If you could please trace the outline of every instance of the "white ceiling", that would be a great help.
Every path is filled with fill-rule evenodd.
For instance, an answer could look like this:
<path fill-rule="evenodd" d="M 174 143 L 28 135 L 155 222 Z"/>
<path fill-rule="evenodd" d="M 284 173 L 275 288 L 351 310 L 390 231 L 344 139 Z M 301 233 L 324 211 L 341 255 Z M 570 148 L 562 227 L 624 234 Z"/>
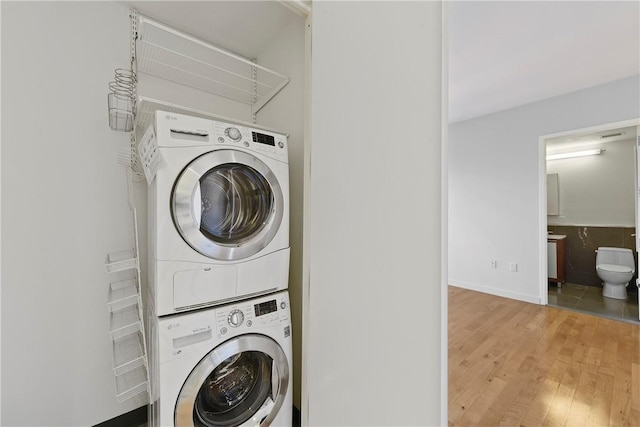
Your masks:
<path fill-rule="evenodd" d="M 460 121 L 635 75 L 640 74 L 640 1 L 611 1 L 450 1 L 449 50 L 449 122 Z M 119 1 L 127 6 L 169 25 L 248 58 L 255 58 L 284 25 L 300 17 L 277 1 Z"/>
<path fill-rule="evenodd" d="M 640 74 L 640 2 L 602 1 L 528 1 L 485 1 L 463 2 L 450 2 L 449 86 L 450 122 L 460 121 L 635 75 Z"/>

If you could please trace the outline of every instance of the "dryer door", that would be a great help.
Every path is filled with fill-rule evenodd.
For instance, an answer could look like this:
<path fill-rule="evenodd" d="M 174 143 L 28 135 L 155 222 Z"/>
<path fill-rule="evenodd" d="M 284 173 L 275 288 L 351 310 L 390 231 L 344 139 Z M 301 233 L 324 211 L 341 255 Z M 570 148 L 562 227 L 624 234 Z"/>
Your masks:
<path fill-rule="evenodd" d="M 202 359 L 189 375 L 178 396 L 175 413 L 175 426 L 252 426 L 269 425 L 278 413 L 286 396 L 289 380 L 289 370 L 287 358 L 280 346 L 272 339 L 264 335 L 249 334 L 236 337 L 218 346 Z"/>
<path fill-rule="evenodd" d="M 193 161 L 179 175 L 172 192 L 171 205 L 174 223 L 185 242 L 198 252 L 208 257 L 219 260 L 239 260 L 255 254 L 267 246 L 276 234 L 281 224 L 284 207 L 283 194 L 276 177 L 266 164 L 256 157 L 243 152 L 232 150 L 219 150 L 204 154 Z"/>

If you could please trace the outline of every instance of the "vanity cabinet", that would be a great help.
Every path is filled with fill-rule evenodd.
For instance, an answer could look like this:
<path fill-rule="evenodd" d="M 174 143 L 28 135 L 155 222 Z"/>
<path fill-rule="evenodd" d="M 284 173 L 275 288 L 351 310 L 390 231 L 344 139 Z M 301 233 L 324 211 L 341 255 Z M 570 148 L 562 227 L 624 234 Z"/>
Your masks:
<path fill-rule="evenodd" d="M 557 283 L 560 288 L 565 281 L 565 248 L 566 236 L 562 235 L 552 235 L 548 237 L 547 247 L 548 265 L 548 279 Z"/>

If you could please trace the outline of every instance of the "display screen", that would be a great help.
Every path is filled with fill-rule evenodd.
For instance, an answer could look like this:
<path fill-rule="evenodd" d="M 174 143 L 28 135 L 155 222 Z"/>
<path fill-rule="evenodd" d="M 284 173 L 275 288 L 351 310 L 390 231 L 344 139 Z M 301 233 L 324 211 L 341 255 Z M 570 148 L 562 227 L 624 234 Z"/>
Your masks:
<path fill-rule="evenodd" d="M 277 305 L 276 300 L 271 300 L 266 302 L 254 305 L 255 313 L 256 317 L 267 314 L 277 311 Z"/>
<path fill-rule="evenodd" d="M 268 135 L 255 132 L 252 132 L 253 141 L 259 143 L 272 146 L 275 146 L 275 140 L 273 136 Z"/>

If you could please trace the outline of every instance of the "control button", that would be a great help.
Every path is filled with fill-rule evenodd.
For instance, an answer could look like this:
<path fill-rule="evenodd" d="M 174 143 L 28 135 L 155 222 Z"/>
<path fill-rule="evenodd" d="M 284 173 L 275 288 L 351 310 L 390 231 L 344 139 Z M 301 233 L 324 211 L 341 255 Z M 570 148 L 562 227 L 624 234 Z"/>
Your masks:
<path fill-rule="evenodd" d="M 250 320 L 249 319 L 246 323 L 247 326 L 250 327 L 252 326 L 252 321 Z"/>
<path fill-rule="evenodd" d="M 227 333 L 227 329 L 226 327 L 222 327 L 220 330 L 220 334 L 223 335 Z"/>
<path fill-rule="evenodd" d="M 242 136 L 240 132 L 237 128 L 233 127 L 228 127 L 230 128 L 225 129 L 225 135 L 234 141 L 238 141 L 240 140 Z"/>
<path fill-rule="evenodd" d="M 225 141 L 223 137 L 218 137 L 218 139 L 217 139 L 219 143 L 224 143 Z"/>
<path fill-rule="evenodd" d="M 233 310 L 232 310 L 228 316 L 228 323 L 233 327 L 237 327 L 241 325 L 244 321 L 244 314 L 241 310 L 237 309 Z"/>
<path fill-rule="evenodd" d="M 285 309 L 287 305 L 286 306 L 286 302 L 282 301 L 280 305 L 281 309 Z"/>
<path fill-rule="evenodd" d="M 248 141 L 244 141 L 244 143 L 243 143 L 245 147 L 249 147 L 250 145 Z"/>
<path fill-rule="evenodd" d="M 284 148 L 284 144 L 281 140 L 280 142 L 279 140 L 278 145 L 280 148 Z"/>

